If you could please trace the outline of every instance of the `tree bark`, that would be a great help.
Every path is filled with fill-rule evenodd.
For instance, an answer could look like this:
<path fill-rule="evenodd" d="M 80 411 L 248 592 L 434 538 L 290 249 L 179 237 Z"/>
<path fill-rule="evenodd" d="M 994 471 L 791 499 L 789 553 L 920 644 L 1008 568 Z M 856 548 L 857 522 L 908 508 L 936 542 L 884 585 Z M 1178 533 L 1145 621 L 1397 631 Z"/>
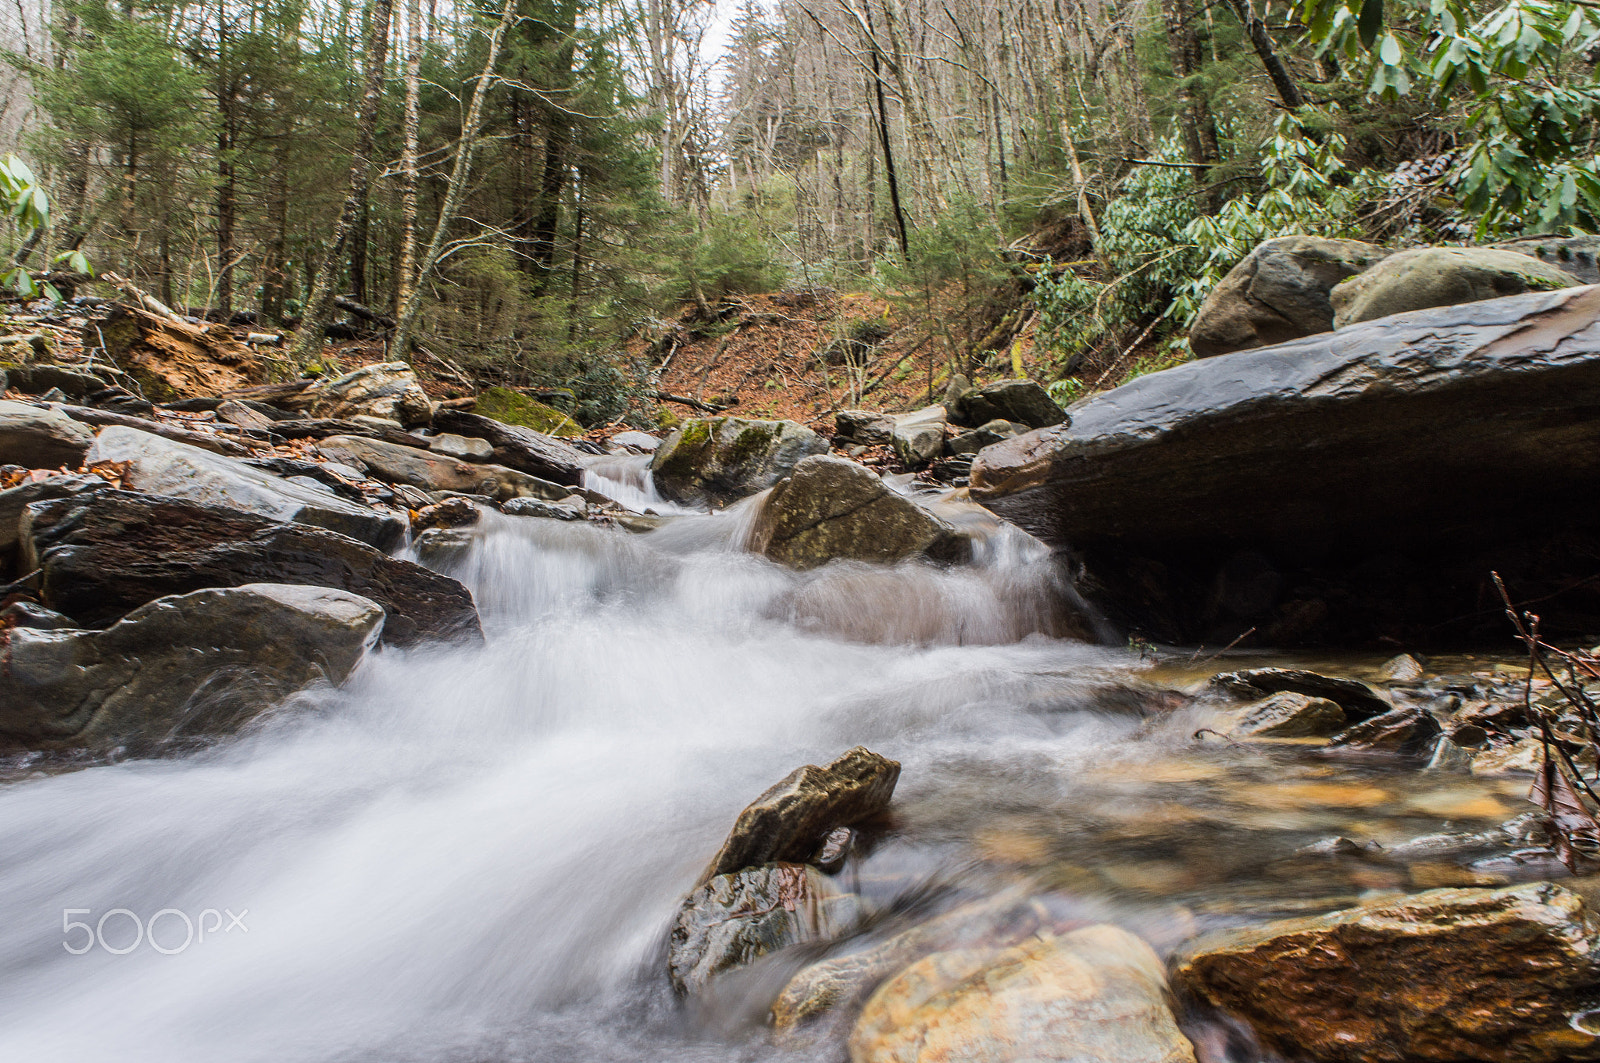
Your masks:
<path fill-rule="evenodd" d="M 1250 0 L 1229 0 L 1230 5 L 1242 23 L 1254 48 L 1285 107 L 1291 110 L 1297 110 L 1303 105 L 1304 99 L 1292 75 L 1276 52 L 1274 43 L 1264 23 L 1255 13 Z"/>
<path fill-rule="evenodd" d="M 370 176 L 374 135 L 381 99 L 389 35 L 389 25 L 394 0 L 370 0 L 370 22 L 365 47 L 367 64 L 364 93 L 358 117 L 356 143 L 354 148 L 345 203 L 330 236 L 330 251 L 314 274 L 292 357 L 303 364 L 321 351 L 325 329 L 332 315 L 331 299 L 333 280 L 339 273 L 336 260 L 340 247 L 346 243 L 364 201 L 363 193 Z"/>
<path fill-rule="evenodd" d="M 406 355 L 420 302 L 421 283 L 435 266 L 442 251 L 448 228 L 461 204 L 470 172 L 478 138 L 483 106 L 506 32 L 516 19 L 516 0 L 503 0 L 499 21 L 492 32 L 487 57 L 470 102 L 442 206 L 432 236 L 419 264 L 416 285 L 397 315 L 398 321 L 390 352 L 390 357 L 403 359 Z"/>
<path fill-rule="evenodd" d="M 400 169 L 401 189 L 401 246 L 397 268 L 395 306 L 397 310 L 406 303 L 412 289 L 415 268 L 420 105 L 420 70 L 422 43 L 420 0 L 406 0 L 407 45 L 406 50 L 404 137 Z"/>

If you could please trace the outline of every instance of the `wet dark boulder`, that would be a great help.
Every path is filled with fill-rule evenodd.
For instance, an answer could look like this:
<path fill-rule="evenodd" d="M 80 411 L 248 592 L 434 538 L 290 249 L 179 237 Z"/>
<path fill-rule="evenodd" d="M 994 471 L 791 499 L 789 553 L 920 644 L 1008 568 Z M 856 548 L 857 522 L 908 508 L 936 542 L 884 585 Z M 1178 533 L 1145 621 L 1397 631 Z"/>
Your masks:
<path fill-rule="evenodd" d="M 901 769 L 899 764 L 858 745 L 826 766 L 806 765 L 793 771 L 743 809 L 727 839 L 702 875 L 700 886 L 717 876 L 731 874 L 748 867 L 779 862 L 805 862 L 814 856 L 832 829 L 872 820 L 886 813 Z"/>
<path fill-rule="evenodd" d="M 781 564 L 804 571 L 840 559 L 892 563 L 920 556 L 945 561 L 963 560 L 970 551 L 970 542 L 951 525 L 887 486 L 878 475 L 855 463 L 824 454 L 804 458 L 767 498 L 751 532 L 750 548 Z"/>
<path fill-rule="evenodd" d="M 313 526 L 280 522 L 229 510 L 123 491 L 105 490 L 31 504 L 19 522 L 25 568 L 42 570 L 41 598 L 46 606 L 71 616 L 83 627 L 103 627 L 149 601 L 206 588 L 268 583 L 338 588 L 377 602 L 387 614 L 383 638 L 396 646 L 427 641 L 482 637 L 471 593 L 457 581 L 409 561 L 395 558 L 355 539 Z"/>
<path fill-rule="evenodd" d="M 1600 995 L 1600 941 L 1595 922 L 1579 895 L 1552 883 L 1532 883 L 1505 889 L 1442 889 L 1329 914 L 1215 932 L 1187 944 L 1170 961 L 1175 989 L 1247 1023 L 1268 1049 L 1287 1058 L 1330 1063 L 1412 1063 L 1416 1061 L 1482 1061 L 1486 1063 L 1547 1063 L 1600 1056 L 1592 1012 Z"/>
<path fill-rule="evenodd" d="M 232 733 L 306 685 L 319 681 L 342 683 L 360 661 L 384 623 L 384 610 L 376 603 L 348 592 L 317 587 L 258 584 L 203 591 L 151 601 L 105 630 L 15 628 L 0 634 L 0 749 L 111 751 L 120 748 L 136 752 L 157 750 L 172 743 Z"/>
<path fill-rule="evenodd" d="M 1283 693 L 1292 693 L 1311 698 L 1325 699 L 1336 703 L 1350 721 L 1360 721 L 1389 712 L 1393 707 L 1389 701 L 1370 686 L 1358 680 L 1328 676 L 1307 670 L 1268 667 L 1219 674 L 1212 679 L 1213 685 L 1238 696 L 1256 698 Z"/>
<path fill-rule="evenodd" d="M 1498 569 L 1521 599 L 1545 601 L 1541 614 L 1576 634 L 1600 629 L 1600 598 L 1578 558 L 1600 549 L 1600 499 L 1591 488 L 1600 476 L 1600 286 L 1528 294 L 1399 315 L 1288 343 L 1200 360 L 1143 377 L 1075 405 L 1072 423 L 987 446 L 972 463 L 972 498 L 1037 536 L 1075 554 L 1086 574 L 1079 585 L 1116 621 L 1163 641 L 1227 643 L 1253 628 L 1259 644 L 1367 644 L 1382 638 L 1414 646 L 1504 641 L 1504 619 L 1487 574 Z"/>
<path fill-rule="evenodd" d="M 441 408 L 435 412 L 432 424 L 436 430 L 485 440 L 492 445 L 495 462 L 538 478 L 568 486 L 580 486 L 591 458 L 571 445 L 533 429 L 504 423 L 485 416 L 447 408 Z"/>

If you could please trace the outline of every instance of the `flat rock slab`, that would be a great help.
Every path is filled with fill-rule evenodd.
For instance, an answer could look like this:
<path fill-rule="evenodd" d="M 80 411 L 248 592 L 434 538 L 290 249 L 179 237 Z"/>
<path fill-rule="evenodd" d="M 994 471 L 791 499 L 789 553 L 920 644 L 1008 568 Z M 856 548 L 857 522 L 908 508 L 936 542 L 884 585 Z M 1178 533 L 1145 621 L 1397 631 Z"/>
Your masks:
<path fill-rule="evenodd" d="M 43 750 L 148 751 L 175 741 L 232 733 L 283 698 L 318 679 L 341 684 L 358 663 L 383 626 L 384 611 L 377 603 L 344 591 L 313 587 L 254 584 L 236 588 L 204 590 L 151 602 L 103 631 L 18 628 L 0 634 L 0 747 Z"/>
<path fill-rule="evenodd" d="M 134 429 L 116 426 L 103 429 L 84 460 L 130 463 L 123 483 L 138 492 L 176 497 L 202 505 L 231 509 L 276 521 L 295 521 L 333 530 L 387 551 L 399 543 L 408 528 L 400 516 L 377 511 L 306 486 L 290 483 L 244 463 Z"/>
<path fill-rule="evenodd" d="M 31 504 L 22 521 L 24 567 L 43 570 L 41 596 L 46 604 L 88 627 L 103 627 L 148 601 L 210 587 L 228 587 L 264 582 L 337 588 L 379 602 L 387 615 L 383 638 L 394 645 L 482 637 L 471 593 L 456 580 L 389 555 L 355 539 L 309 525 L 277 522 L 220 508 L 199 506 L 175 499 L 108 490 Z"/>
<path fill-rule="evenodd" d="M 1441 549 L 1464 558 L 1455 575 L 1416 581 L 1451 598 L 1433 598 L 1414 613 L 1432 623 L 1464 613 L 1499 611 L 1477 600 L 1486 562 L 1514 567 L 1519 556 L 1504 553 L 1559 520 L 1564 528 L 1600 521 L 1600 497 L 1591 489 L 1600 475 L 1600 286 L 1516 296 L 1403 314 L 1284 344 L 1205 359 L 1151 374 L 1075 405 L 1071 425 L 1037 431 L 987 447 L 973 460 L 972 498 L 1052 544 L 1081 551 L 1112 593 L 1099 598 L 1103 607 L 1151 591 L 1152 603 L 1133 619 L 1162 637 L 1180 639 L 1222 634 L 1225 642 L 1255 624 L 1264 631 L 1279 620 L 1302 571 L 1323 563 L 1359 565 L 1398 550 L 1423 567 L 1443 564 Z M 1155 583 L 1175 587 L 1182 577 L 1194 583 L 1193 599 L 1156 602 Z M 1407 609 L 1397 578 L 1389 580 L 1398 615 Z M 1231 557 L 1248 549 L 1265 559 L 1240 558 L 1225 572 Z M 1227 608 L 1209 619 L 1204 613 L 1220 599 Z"/>
<path fill-rule="evenodd" d="M 1600 1056 L 1600 1039 L 1574 1026 L 1573 1017 L 1592 1010 L 1600 990 L 1600 938 L 1580 896 L 1551 883 L 1533 883 L 1500 890 L 1442 889 L 1317 917 L 1293 919 L 1207 935 L 1186 945 L 1170 962 L 1175 987 L 1248 1023 L 1267 1046 L 1287 1057 L 1337 1063 L 1415 1063 L 1419 1061 L 1484 1061 L 1488 1063 L 1542 1063 Z"/>
<path fill-rule="evenodd" d="M 715 876 L 734 873 L 746 867 L 777 862 L 805 862 L 813 856 L 830 830 L 874 818 L 886 812 L 900 773 L 900 764 L 858 746 L 848 751 L 827 766 L 806 765 L 790 773 L 744 809 L 727 839 L 700 879 L 701 885 Z"/>

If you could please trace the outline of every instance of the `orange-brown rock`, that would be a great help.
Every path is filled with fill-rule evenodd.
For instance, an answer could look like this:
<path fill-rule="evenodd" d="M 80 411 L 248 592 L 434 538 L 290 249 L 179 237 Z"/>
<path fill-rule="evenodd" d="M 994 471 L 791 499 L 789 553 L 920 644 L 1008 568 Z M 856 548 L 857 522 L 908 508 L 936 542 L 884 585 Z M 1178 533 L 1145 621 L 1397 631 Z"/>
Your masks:
<path fill-rule="evenodd" d="M 1194 1063 L 1193 1047 L 1178 1028 L 1167 1001 L 1164 971 L 1149 946 L 1124 930 L 1103 924 L 1001 950 L 973 949 L 936 953 L 912 965 L 877 990 L 867 1003 L 848 1042 L 852 1063 L 1051 1063 Z"/>
<path fill-rule="evenodd" d="M 1174 986 L 1249 1023 L 1266 1046 L 1291 1058 L 1344 1063 L 1416 1063 L 1454 1061 L 1537 1063 L 1600 1057 L 1600 1043 L 1583 1020 L 1600 998 L 1600 935 L 1580 896 L 1549 882 L 1498 889 L 1438 889 L 1393 902 L 1207 935 L 1187 945 L 1172 961 Z"/>

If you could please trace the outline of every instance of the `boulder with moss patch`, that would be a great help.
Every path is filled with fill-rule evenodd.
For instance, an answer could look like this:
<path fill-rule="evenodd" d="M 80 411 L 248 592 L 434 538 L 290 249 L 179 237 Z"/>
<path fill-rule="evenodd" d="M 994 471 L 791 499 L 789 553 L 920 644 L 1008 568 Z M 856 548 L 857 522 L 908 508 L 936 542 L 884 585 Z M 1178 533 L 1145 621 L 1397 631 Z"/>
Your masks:
<path fill-rule="evenodd" d="M 1416 248 L 1390 256 L 1371 268 L 1338 284 L 1331 292 L 1335 328 L 1417 310 L 1476 302 L 1535 291 L 1556 290 L 1578 286 L 1581 282 L 1571 274 L 1531 256 L 1492 248 L 1440 248 Z"/>
<path fill-rule="evenodd" d="M 651 470 L 660 493 L 683 505 L 724 505 L 771 487 L 790 473 L 803 458 L 829 451 L 827 440 L 795 422 L 721 418 L 688 420 L 661 445 L 652 459 Z"/>
<path fill-rule="evenodd" d="M 548 435 L 560 437 L 577 437 L 583 434 L 583 427 L 562 411 L 521 393 L 507 388 L 496 387 L 485 390 L 478 395 L 474 411 L 479 414 L 509 424 L 532 429 Z"/>

